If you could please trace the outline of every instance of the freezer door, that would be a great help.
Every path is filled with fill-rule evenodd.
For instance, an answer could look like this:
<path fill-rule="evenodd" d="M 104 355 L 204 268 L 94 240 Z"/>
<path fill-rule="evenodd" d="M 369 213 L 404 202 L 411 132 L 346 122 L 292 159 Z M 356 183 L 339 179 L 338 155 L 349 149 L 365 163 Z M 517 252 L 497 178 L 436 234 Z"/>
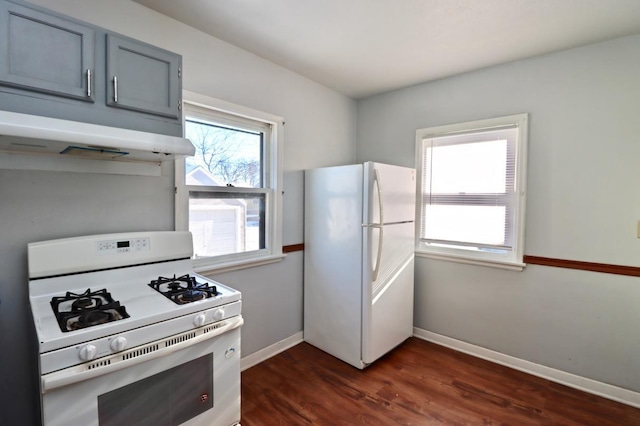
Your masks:
<path fill-rule="evenodd" d="M 363 239 L 365 246 L 363 263 L 365 265 L 363 292 L 363 318 L 362 359 L 365 364 L 371 363 L 402 342 L 413 334 L 414 257 L 414 224 L 409 222 L 380 227 L 368 227 Z"/>
<path fill-rule="evenodd" d="M 372 162 L 364 163 L 365 205 L 363 212 L 363 224 L 395 223 L 415 220 L 416 186 L 415 169 Z"/>

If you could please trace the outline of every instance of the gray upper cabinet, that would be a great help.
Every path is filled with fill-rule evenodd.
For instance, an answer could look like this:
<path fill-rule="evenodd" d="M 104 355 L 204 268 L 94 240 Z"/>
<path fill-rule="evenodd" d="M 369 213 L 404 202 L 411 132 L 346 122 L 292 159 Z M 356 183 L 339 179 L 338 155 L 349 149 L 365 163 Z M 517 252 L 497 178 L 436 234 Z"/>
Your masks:
<path fill-rule="evenodd" d="M 94 43 L 95 33 L 94 28 L 16 4 L 2 2 L 0 6 L 0 28 L 2 32 L 0 39 L 0 81 L 4 84 L 90 102 L 94 100 L 91 84 L 91 75 L 94 69 Z"/>
<path fill-rule="evenodd" d="M 171 52 L 133 40 L 107 33 L 107 75 L 108 79 L 107 94 L 107 105 L 147 113 L 174 118 L 180 117 L 181 63 L 181 57 Z"/>
<path fill-rule="evenodd" d="M 182 136 L 181 83 L 181 56 L 176 54 L 20 0 L 0 0 L 0 110 L 57 118 L 173 136 Z"/>

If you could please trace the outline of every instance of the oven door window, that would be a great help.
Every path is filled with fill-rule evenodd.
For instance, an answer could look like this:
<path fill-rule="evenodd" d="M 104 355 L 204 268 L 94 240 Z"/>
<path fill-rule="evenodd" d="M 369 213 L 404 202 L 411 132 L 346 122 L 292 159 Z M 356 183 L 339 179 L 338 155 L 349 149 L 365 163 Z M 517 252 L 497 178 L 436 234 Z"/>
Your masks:
<path fill-rule="evenodd" d="M 127 424 L 158 426 L 171 426 L 181 424 L 213 407 L 213 354 L 208 354 L 178 366 L 98 396 L 99 426 L 121 426 Z"/>

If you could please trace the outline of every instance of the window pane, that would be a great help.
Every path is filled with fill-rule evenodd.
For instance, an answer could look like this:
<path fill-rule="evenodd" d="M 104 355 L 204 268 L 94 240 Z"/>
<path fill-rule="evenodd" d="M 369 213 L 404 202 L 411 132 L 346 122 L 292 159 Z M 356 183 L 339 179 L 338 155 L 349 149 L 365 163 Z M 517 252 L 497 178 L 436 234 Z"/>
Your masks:
<path fill-rule="evenodd" d="M 528 121 L 527 114 L 514 115 L 420 129 L 416 131 L 418 155 L 417 164 L 421 172 L 421 206 L 418 241 L 415 252 L 458 259 L 470 259 L 481 264 L 494 265 L 498 263 L 521 269 L 523 256 L 521 243 L 523 239 Z"/>
<path fill-rule="evenodd" d="M 263 134 L 259 133 L 229 128 L 206 123 L 187 120 L 185 124 L 185 135 L 194 145 L 196 149 L 195 155 L 186 159 L 185 168 L 186 185 L 225 186 L 259 188 L 263 187 Z"/>
<path fill-rule="evenodd" d="M 424 210 L 423 225 L 424 234 L 422 237 L 429 240 L 433 240 L 474 243 L 484 245 L 501 246 L 505 245 L 505 216 L 506 208 L 502 206 L 471 206 L 449 205 L 426 205 Z"/>
<path fill-rule="evenodd" d="M 431 160 L 429 175 L 425 176 L 430 180 L 431 184 L 430 193 L 504 193 L 507 173 L 507 140 L 496 140 L 494 141 L 436 146 L 429 149 Z M 424 189 L 429 191 L 429 186 Z"/>
<path fill-rule="evenodd" d="M 191 192 L 189 202 L 189 231 L 193 234 L 195 258 L 214 256 L 265 249 L 265 199 L 264 195 L 226 194 L 219 194 L 203 192 Z"/>

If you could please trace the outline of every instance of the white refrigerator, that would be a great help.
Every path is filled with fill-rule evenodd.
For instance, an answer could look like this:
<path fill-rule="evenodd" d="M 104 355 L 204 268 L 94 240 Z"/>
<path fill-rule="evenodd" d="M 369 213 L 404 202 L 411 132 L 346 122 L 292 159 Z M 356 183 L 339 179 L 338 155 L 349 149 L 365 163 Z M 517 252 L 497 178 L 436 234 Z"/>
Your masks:
<path fill-rule="evenodd" d="M 413 335 L 414 253 L 416 182 L 414 169 L 371 162 L 362 164 L 305 170 L 304 309 L 304 340 L 330 354 L 358 368 L 362 369 Z"/>

